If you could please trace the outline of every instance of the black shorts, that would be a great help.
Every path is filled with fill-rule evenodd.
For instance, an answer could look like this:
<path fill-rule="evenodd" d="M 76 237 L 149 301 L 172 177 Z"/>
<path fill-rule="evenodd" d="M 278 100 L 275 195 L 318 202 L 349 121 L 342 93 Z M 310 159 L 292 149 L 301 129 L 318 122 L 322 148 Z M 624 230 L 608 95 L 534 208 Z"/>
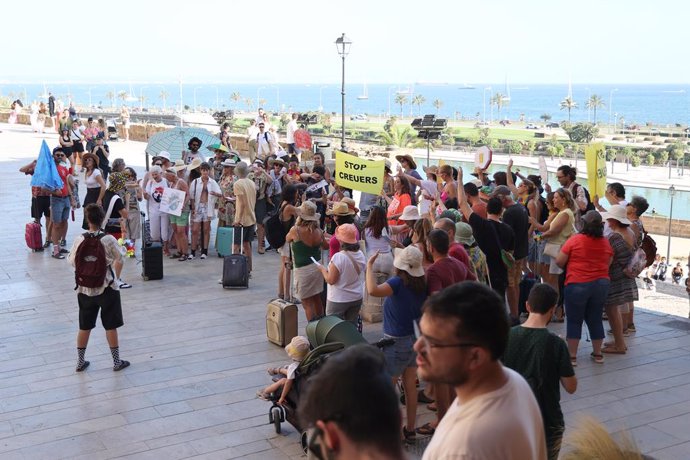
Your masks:
<path fill-rule="evenodd" d="M 109 287 L 107 287 L 103 293 L 97 296 L 92 297 L 82 293 L 78 294 L 79 314 L 79 330 L 90 330 L 95 327 L 99 309 L 101 310 L 101 321 L 104 329 L 109 330 L 116 329 L 120 327 L 124 324 L 120 297 L 120 292 Z"/>
<path fill-rule="evenodd" d="M 233 231 L 234 235 L 234 244 L 239 245 L 241 241 L 240 242 L 241 237 L 243 242 L 250 242 L 254 239 L 255 231 L 255 226 L 253 225 L 251 226 L 243 227 L 235 226 Z"/>
<path fill-rule="evenodd" d="M 50 218 L 50 196 L 38 196 L 36 197 L 32 197 L 32 202 L 31 213 L 32 217 L 36 220 L 40 220 L 43 215 L 48 219 Z"/>
<path fill-rule="evenodd" d="M 261 199 L 257 199 L 255 206 L 255 217 L 257 223 L 262 224 L 265 217 L 267 213 L 267 201 L 266 197 Z"/>
<path fill-rule="evenodd" d="M 78 153 L 84 153 L 84 147 L 83 142 L 79 141 L 74 141 L 74 144 L 72 148 L 72 151 Z"/>

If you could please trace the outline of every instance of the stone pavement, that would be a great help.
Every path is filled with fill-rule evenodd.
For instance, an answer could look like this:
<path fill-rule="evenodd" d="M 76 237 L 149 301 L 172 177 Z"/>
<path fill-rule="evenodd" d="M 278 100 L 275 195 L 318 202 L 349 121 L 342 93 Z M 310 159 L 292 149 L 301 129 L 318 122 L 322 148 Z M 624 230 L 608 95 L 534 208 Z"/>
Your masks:
<path fill-rule="evenodd" d="M 222 290 L 218 284 L 222 264 L 217 257 L 189 262 L 165 261 L 165 278 L 160 281 L 143 282 L 135 259 L 127 259 L 123 278 L 135 286 L 122 292 L 125 326 L 120 329 L 121 353 L 133 366 L 119 373 L 113 373 L 109 350 L 100 324 L 94 332 L 86 354 L 92 365 L 85 373 L 75 374 L 75 339 L 78 321 L 72 271 L 67 262 L 51 259 L 48 253 L 30 253 L 23 241 L 24 225 L 29 219 L 29 179 L 16 171 L 37 154 L 41 138 L 24 127 L 0 125 L 0 196 L 4 217 L 0 222 L 0 453 L 2 459 L 206 458 L 211 459 L 246 458 L 275 459 L 302 458 L 298 433 L 286 422 L 283 435 L 276 435 L 268 421 L 268 403 L 255 399 L 255 392 L 270 381 L 265 369 L 286 362 L 285 352 L 265 340 L 264 307 L 276 291 L 277 254 L 255 255 L 255 268 L 249 291 Z M 589 362 L 587 343 L 582 342 L 577 373 L 580 382 L 577 394 L 562 397 L 567 424 L 571 426 L 578 414 L 591 414 L 603 421 L 610 430 L 630 430 L 644 450 L 659 458 L 690 458 L 690 333 L 690 323 L 681 318 L 643 309 L 676 306 L 674 313 L 687 317 L 688 298 L 643 292 L 635 322 L 639 331 L 630 338 L 628 355 L 608 357 L 604 366 Z M 122 157 L 139 171 L 143 169 L 143 143 L 113 143 L 111 158 Z M 367 338 L 378 339 L 381 324 L 365 325 Z M 70 223 L 68 243 L 80 232 L 77 224 Z M 433 416 L 427 412 L 420 416 L 421 423 Z M 564 333 L 563 325 L 553 325 L 555 332 Z M 48 135 L 51 147 L 55 144 L 55 135 Z"/>

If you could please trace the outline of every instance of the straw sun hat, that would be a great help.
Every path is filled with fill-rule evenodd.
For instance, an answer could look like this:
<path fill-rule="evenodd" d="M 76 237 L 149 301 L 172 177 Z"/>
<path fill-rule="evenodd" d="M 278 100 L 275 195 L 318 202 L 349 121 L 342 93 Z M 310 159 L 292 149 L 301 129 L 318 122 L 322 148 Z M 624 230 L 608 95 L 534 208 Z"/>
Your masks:
<path fill-rule="evenodd" d="M 313 202 L 309 201 L 304 201 L 298 209 L 298 213 L 300 218 L 304 221 L 316 221 L 320 220 L 321 214 L 316 212 L 317 207 Z"/>
<path fill-rule="evenodd" d="M 422 264 L 423 256 L 420 250 L 413 245 L 412 245 L 402 249 L 398 249 L 394 250 L 394 260 L 393 264 L 395 268 L 402 270 L 414 277 L 419 277 L 424 276 L 424 270 Z"/>

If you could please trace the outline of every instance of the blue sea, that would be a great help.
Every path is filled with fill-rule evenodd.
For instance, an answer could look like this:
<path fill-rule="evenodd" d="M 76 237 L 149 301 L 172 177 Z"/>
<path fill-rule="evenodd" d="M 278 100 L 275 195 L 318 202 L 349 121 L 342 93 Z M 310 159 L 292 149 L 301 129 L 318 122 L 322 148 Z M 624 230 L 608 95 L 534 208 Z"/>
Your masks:
<path fill-rule="evenodd" d="M 79 106 L 95 105 L 107 107 L 112 104 L 105 94 L 126 91 L 134 100 L 126 102 L 131 106 L 140 106 L 139 97 L 144 96 L 143 108 L 158 109 L 164 107 L 160 93 L 167 92 L 166 108 L 177 107 L 182 95 L 182 104 L 204 110 L 228 109 L 255 110 L 259 100 L 268 111 L 309 111 L 340 112 L 341 97 L 339 84 L 322 85 L 318 84 L 264 85 L 238 84 L 183 84 L 161 84 L 157 83 L 71 84 L 47 82 L 43 84 L 0 84 L 0 95 L 18 97 L 25 101 L 39 100 L 46 89 L 66 102 L 70 97 Z M 397 92 L 406 94 L 409 103 L 415 95 L 422 95 L 427 101 L 419 107 L 408 104 L 402 107 L 403 116 L 432 113 L 452 119 L 507 119 L 539 122 L 541 114 L 550 114 L 554 122 L 568 119 L 567 111 L 559 109 L 559 104 L 568 94 L 568 85 L 495 84 L 402 84 L 346 85 L 346 113 L 351 115 L 363 113 L 372 116 L 400 115 L 401 107 L 394 102 Z M 690 85 L 572 85 L 572 97 L 579 106 L 570 113 L 572 121 L 594 121 L 594 113 L 584 106 L 590 94 L 601 96 L 605 106 L 596 111 L 597 122 L 606 123 L 614 119 L 625 124 L 644 124 L 648 122 L 658 125 L 687 124 L 690 120 Z M 510 101 L 500 112 L 488 102 L 495 92 L 510 96 Z M 238 103 L 231 101 L 229 95 L 238 91 L 244 100 Z M 440 100 L 443 104 L 439 111 L 433 106 L 433 100 Z M 123 102 L 118 98 L 114 102 L 118 107 Z M 358 99 L 366 92 L 368 99 Z M 249 106 L 245 101 L 248 97 L 252 100 Z"/>

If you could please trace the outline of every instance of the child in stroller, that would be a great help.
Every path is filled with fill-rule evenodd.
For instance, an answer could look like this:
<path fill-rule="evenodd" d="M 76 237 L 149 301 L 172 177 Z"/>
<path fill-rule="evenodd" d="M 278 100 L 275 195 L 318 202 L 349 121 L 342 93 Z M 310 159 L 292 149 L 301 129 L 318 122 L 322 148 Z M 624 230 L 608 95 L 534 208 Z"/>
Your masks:
<path fill-rule="evenodd" d="M 268 369 L 268 373 L 273 376 L 276 375 L 281 377 L 265 388 L 257 392 L 257 397 L 263 400 L 271 401 L 271 394 L 277 392 L 282 388 L 281 393 L 277 403 L 283 405 L 287 395 L 290 391 L 292 387 L 297 369 L 304 358 L 310 350 L 310 344 L 307 338 L 302 336 L 295 336 L 285 348 L 286 353 L 293 361 L 290 365 L 282 367 Z"/>

